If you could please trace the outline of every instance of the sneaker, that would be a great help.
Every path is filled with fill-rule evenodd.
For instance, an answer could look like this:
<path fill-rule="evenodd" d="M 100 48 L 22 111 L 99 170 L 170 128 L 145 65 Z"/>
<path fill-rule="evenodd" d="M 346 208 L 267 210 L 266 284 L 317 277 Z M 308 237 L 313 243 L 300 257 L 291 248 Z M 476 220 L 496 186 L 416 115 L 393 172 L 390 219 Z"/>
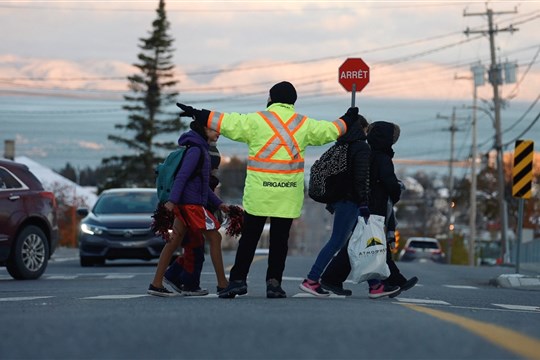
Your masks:
<path fill-rule="evenodd" d="M 338 285 L 334 285 L 320 281 L 320 284 L 322 288 L 333 293 L 337 295 L 344 296 L 350 296 L 352 295 L 352 291 L 348 289 L 344 289 L 343 287 Z"/>
<path fill-rule="evenodd" d="M 209 291 L 206 289 L 199 288 L 191 290 L 187 289 L 184 285 L 182 288 L 181 294 L 185 296 L 204 296 L 209 294 Z"/>
<path fill-rule="evenodd" d="M 375 299 L 380 298 L 386 296 L 390 296 L 400 291 L 400 286 L 396 286 L 384 285 L 382 282 L 374 287 L 370 287 L 368 297 L 372 299 Z"/>
<path fill-rule="evenodd" d="M 223 287 L 216 286 L 216 293 L 218 294 L 224 290 L 226 289 Z"/>
<path fill-rule="evenodd" d="M 402 291 L 406 291 L 410 289 L 416 285 L 418 281 L 418 278 L 415 276 L 408 280 L 402 285 L 400 286 L 401 290 Z"/>
<path fill-rule="evenodd" d="M 245 281 L 241 280 L 230 280 L 228 286 L 220 292 L 218 293 L 218 297 L 221 298 L 233 298 L 237 295 L 242 295 L 247 294 L 247 285 Z"/>
<path fill-rule="evenodd" d="M 177 281 L 167 278 L 167 274 L 166 273 L 163 279 L 163 280 L 167 285 L 171 286 L 174 290 L 180 294 L 182 294 L 183 289 L 182 291 L 183 285 L 178 281 Z"/>
<path fill-rule="evenodd" d="M 311 294 L 317 297 L 326 297 L 330 295 L 330 293 L 322 288 L 320 283 L 319 282 L 307 279 L 303 279 L 305 280 L 299 285 L 299 288 L 303 291 Z"/>
<path fill-rule="evenodd" d="M 147 292 L 148 294 L 156 296 L 165 297 L 171 297 L 176 295 L 171 291 L 165 288 L 166 287 L 160 288 L 156 287 L 151 284 L 150 284 L 148 289 Z"/>
<path fill-rule="evenodd" d="M 267 291 L 267 298 L 286 298 L 286 293 L 281 287 L 279 282 L 275 279 L 270 279 L 266 281 Z"/>
<path fill-rule="evenodd" d="M 406 291 L 410 289 L 415 286 L 418 281 L 418 278 L 415 276 L 406 281 L 401 285 L 400 286 L 400 291 L 389 296 L 391 298 L 397 297 L 399 295 L 404 291 Z"/>

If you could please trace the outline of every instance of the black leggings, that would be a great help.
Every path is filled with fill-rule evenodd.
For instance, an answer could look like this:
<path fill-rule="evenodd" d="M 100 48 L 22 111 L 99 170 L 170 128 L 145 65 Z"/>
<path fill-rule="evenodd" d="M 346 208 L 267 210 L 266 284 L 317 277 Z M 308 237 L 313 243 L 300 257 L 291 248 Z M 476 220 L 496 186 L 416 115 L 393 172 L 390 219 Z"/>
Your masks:
<path fill-rule="evenodd" d="M 246 280 L 260 238 L 266 222 L 267 217 L 263 216 L 256 216 L 244 212 L 244 220 L 241 238 L 240 238 L 234 264 L 230 272 L 229 280 Z M 281 282 L 288 250 L 288 243 L 289 233 L 293 220 L 289 218 L 282 218 L 270 217 L 270 232 L 269 249 L 268 266 L 266 276 L 266 280 L 275 279 Z"/>

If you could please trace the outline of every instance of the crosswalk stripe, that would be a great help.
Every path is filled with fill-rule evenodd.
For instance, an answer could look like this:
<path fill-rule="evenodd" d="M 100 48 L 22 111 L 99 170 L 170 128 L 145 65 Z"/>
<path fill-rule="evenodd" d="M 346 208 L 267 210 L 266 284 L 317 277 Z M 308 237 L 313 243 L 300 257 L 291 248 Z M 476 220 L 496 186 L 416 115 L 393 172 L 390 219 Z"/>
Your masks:
<path fill-rule="evenodd" d="M 294 295 L 291 297 L 300 298 L 323 298 L 321 299 L 328 298 L 341 298 L 345 299 L 347 297 L 342 295 L 331 294 L 328 296 L 323 297 L 319 297 L 306 293 L 298 293 Z"/>
<path fill-rule="evenodd" d="M 410 298 L 398 298 L 400 297 L 396 298 L 399 302 L 407 303 L 426 304 L 434 304 L 445 305 L 449 305 L 451 304 L 441 300 L 418 299 Z"/>
<path fill-rule="evenodd" d="M 503 308 L 513 310 L 520 310 L 535 311 L 540 312 L 540 306 L 526 306 L 518 305 L 500 304 L 492 304 L 492 305 Z"/>
<path fill-rule="evenodd" d="M 15 301 L 23 301 L 34 300 L 51 298 L 54 296 L 32 296 L 30 297 L 16 297 L 4 298 L 0 298 L 1 303 L 2 302 Z"/>
<path fill-rule="evenodd" d="M 121 274 L 117 274 L 113 275 L 109 275 L 105 276 L 105 279 L 129 279 L 134 278 L 134 275 L 126 274 L 127 275 Z"/>
<path fill-rule="evenodd" d="M 129 299 L 142 297 L 151 296 L 147 294 L 137 294 L 135 295 L 102 295 L 98 296 L 88 297 L 81 298 L 81 299 L 90 300 L 106 300 L 125 299 Z"/>
<path fill-rule="evenodd" d="M 444 287 L 458 289 L 477 289 L 479 288 L 474 286 L 460 285 L 443 285 Z"/>

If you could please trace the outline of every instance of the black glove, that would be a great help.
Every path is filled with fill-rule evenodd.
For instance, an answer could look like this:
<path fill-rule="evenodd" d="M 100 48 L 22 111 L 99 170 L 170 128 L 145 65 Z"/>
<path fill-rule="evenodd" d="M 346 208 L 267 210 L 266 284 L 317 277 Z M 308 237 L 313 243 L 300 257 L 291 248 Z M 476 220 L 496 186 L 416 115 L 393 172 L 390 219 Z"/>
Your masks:
<path fill-rule="evenodd" d="M 210 113 L 208 110 L 202 109 L 203 110 L 196 109 L 190 106 L 180 103 L 176 103 L 177 106 L 182 109 L 182 112 L 178 115 L 181 117 L 191 117 L 197 122 L 206 127 L 207 127 L 207 124 Z"/>
<path fill-rule="evenodd" d="M 348 130 L 352 125 L 352 123 L 358 120 L 358 117 L 359 111 L 357 107 L 350 107 L 346 113 L 340 118 L 346 123 Z"/>
<path fill-rule="evenodd" d="M 368 220 L 370 216 L 370 211 L 368 207 L 364 205 L 359 207 L 359 211 L 360 215 L 364 220 L 367 225 L 368 221 Z"/>
<path fill-rule="evenodd" d="M 185 105 L 181 103 L 176 103 L 177 106 L 182 109 L 182 112 L 178 115 L 181 117 L 191 117 L 195 119 L 195 114 L 197 110 L 190 106 Z"/>

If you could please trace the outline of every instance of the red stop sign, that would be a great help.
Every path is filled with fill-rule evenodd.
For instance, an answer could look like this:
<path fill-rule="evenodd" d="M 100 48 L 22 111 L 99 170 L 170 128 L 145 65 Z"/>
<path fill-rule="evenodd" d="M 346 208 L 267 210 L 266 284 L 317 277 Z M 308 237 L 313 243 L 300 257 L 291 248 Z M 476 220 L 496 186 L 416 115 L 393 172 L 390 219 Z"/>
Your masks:
<path fill-rule="evenodd" d="M 369 66 L 360 58 L 349 58 L 339 67 L 338 80 L 339 82 L 347 91 L 352 92 L 353 90 L 353 85 L 356 85 L 356 91 L 361 91 L 369 82 Z"/>

